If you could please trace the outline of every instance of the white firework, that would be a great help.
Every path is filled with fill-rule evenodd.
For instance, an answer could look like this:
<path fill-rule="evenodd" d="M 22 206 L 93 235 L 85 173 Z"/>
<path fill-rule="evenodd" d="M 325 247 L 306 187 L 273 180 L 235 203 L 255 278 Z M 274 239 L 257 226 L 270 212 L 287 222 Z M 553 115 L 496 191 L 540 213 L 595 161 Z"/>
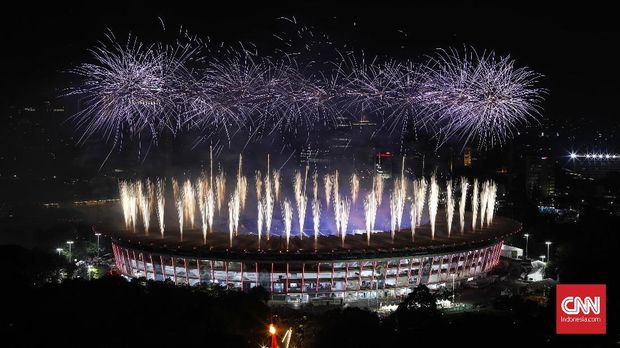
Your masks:
<path fill-rule="evenodd" d="M 355 201 L 356 203 L 360 188 L 360 181 L 358 176 L 355 172 L 351 177 L 350 181 L 351 187 L 351 196 L 352 204 L 355 204 Z"/>
<path fill-rule="evenodd" d="M 156 185 L 156 201 L 157 199 L 156 210 L 159 224 L 160 232 L 162 238 L 164 237 L 165 225 L 164 217 L 165 207 L 165 179 L 158 179 Z"/>
<path fill-rule="evenodd" d="M 332 175 L 328 174 L 324 175 L 324 188 L 325 196 L 326 206 L 329 207 L 331 199 L 332 193 L 332 188 L 333 184 L 332 179 Z"/>
<path fill-rule="evenodd" d="M 345 197 L 344 199 L 340 200 L 340 230 L 342 242 L 342 247 L 344 247 L 345 240 L 347 233 L 347 231 L 349 220 L 351 205 L 351 203 L 348 198 Z"/>
<path fill-rule="evenodd" d="M 377 206 L 380 206 L 382 202 L 384 187 L 384 183 L 383 178 L 382 176 L 378 174 L 374 176 L 373 185 L 373 190 L 374 188 L 375 195 L 377 202 Z"/>
<path fill-rule="evenodd" d="M 292 225 L 293 213 L 293 209 L 291 203 L 288 199 L 285 199 L 282 206 L 282 216 L 284 225 L 284 229 L 286 240 L 286 250 L 288 251 L 289 247 L 290 237 Z"/>
<path fill-rule="evenodd" d="M 314 239 L 315 249 L 317 249 L 318 238 L 319 234 L 320 220 L 320 201 L 316 198 L 314 198 L 312 203 L 313 221 L 314 235 Z"/>
<path fill-rule="evenodd" d="M 454 213 L 455 204 L 454 197 L 454 191 L 453 193 L 454 188 L 452 180 L 448 180 L 446 186 L 446 217 L 448 236 L 452 235 L 451 234 L 452 224 Z"/>
<path fill-rule="evenodd" d="M 367 245 L 370 245 L 371 234 L 374 229 L 376 218 L 378 204 L 375 191 L 371 191 L 367 196 L 364 202 L 364 211 L 365 223 L 367 238 Z"/>
<path fill-rule="evenodd" d="M 434 240 L 435 230 L 436 217 L 438 205 L 439 189 L 435 175 L 432 175 L 430 181 L 429 198 L 428 205 L 432 239 Z"/>
<path fill-rule="evenodd" d="M 475 232 L 476 227 L 476 223 L 479 205 L 479 189 L 478 180 L 474 178 L 473 187 L 471 200 L 472 210 L 472 230 L 474 230 Z"/>
<path fill-rule="evenodd" d="M 416 207 L 416 226 L 420 226 L 424 207 L 426 204 L 426 199 L 427 187 L 428 185 L 426 179 L 422 177 L 421 179 L 414 180 L 414 191 L 415 193 L 414 200 Z"/>
<path fill-rule="evenodd" d="M 469 184 L 468 183 L 467 179 L 465 177 L 461 177 L 460 182 L 460 191 L 461 193 L 459 205 L 459 213 L 460 231 L 462 235 L 464 233 L 465 223 L 465 213 L 467 194 Z"/>

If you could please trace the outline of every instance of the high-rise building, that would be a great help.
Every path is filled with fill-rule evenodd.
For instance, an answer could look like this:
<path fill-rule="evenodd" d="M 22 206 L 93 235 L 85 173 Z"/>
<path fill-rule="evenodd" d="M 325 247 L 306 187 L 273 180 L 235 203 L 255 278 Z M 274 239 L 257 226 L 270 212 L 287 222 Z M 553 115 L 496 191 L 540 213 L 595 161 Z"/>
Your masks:
<path fill-rule="evenodd" d="M 463 159 L 463 163 L 464 167 L 471 167 L 472 163 L 472 151 L 470 147 L 466 147 L 464 150 Z"/>
<path fill-rule="evenodd" d="M 542 156 L 534 154 L 526 156 L 526 193 L 528 198 L 538 204 L 549 205 L 553 205 L 555 200 L 555 162 L 548 156 Z"/>

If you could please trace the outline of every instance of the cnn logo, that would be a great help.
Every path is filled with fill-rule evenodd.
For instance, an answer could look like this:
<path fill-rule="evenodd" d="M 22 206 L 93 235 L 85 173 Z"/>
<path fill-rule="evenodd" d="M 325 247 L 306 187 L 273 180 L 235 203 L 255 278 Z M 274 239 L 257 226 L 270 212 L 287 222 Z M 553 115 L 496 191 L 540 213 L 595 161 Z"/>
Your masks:
<path fill-rule="evenodd" d="M 602 284 L 560 284 L 555 288 L 557 289 L 556 312 L 556 333 L 561 334 L 606 334 L 606 285 Z"/>
<path fill-rule="evenodd" d="M 600 314 L 600 297 L 586 297 L 582 299 L 581 297 L 574 297 L 570 296 L 563 299 L 561 303 L 561 307 L 563 312 L 569 315 L 576 315 L 582 313 L 588 315 L 591 311 L 595 314 Z"/>

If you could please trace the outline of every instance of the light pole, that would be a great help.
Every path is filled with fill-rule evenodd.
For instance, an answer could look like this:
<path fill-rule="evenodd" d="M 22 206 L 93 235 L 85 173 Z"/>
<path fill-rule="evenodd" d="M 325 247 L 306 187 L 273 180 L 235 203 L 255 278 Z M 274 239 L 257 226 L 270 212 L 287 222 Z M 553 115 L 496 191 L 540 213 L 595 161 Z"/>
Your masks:
<path fill-rule="evenodd" d="M 550 241 L 546 241 L 545 243 L 547 247 L 547 255 L 546 257 L 548 262 L 550 259 L 550 245 L 553 243 Z"/>
<path fill-rule="evenodd" d="M 74 241 L 67 241 L 66 244 L 68 244 L 69 248 L 69 260 L 71 263 L 72 257 L 72 246 L 74 243 Z"/>
<path fill-rule="evenodd" d="M 527 259 L 528 255 L 528 250 L 529 238 L 530 234 L 526 233 L 527 234 L 524 234 L 525 239 L 526 238 L 525 255 L 525 259 Z"/>
<path fill-rule="evenodd" d="M 61 254 L 63 250 L 62 248 L 56 248 L 56 250 L 59 256 L 60 254 L 61 256 Z"/>
<path fill-rule="evenodd" d="M 99 254 L 100 246 L 99 248 L 100 243 L 100 239 L 101 233 L 96 232 L 95 235 L 97 238 L 97 256 L 99 256 Z"/>
<path fill-rule="evenodd" d="M 541 260 L 544 262 L 545 260 L 545 255 L 540 255 Z"/>

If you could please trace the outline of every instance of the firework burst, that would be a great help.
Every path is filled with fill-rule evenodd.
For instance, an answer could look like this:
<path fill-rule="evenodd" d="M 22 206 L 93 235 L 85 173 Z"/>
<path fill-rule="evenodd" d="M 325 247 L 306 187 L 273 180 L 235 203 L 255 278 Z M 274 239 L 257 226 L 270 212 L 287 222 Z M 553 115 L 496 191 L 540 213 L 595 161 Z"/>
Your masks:
<path fill-rule="evenodd" d="M 108 43 L 102 43 L 91 49 L 92 60 L 69 71 L 80 79 L 65 95 L 81 96 L 85 106 L 74 118 L 83 140 L 100 133 L 116 145 L 121 144 L 124 136 L 134 139 L 146 139 L 156 144 L 161 134 L 197 130 L 205 138 L 223 134 L 229 139 L 239 131 L 246 131 L 250 140 L 279 131 L 299 135 L 316 128 L 332 128 L 346 123 L 362 112 L 379 121 L 391 132 L 400 125 L 400 134 L 409 129 L 432 129 L 440 145 L 452 139 L 459 139 L 464 145 L 476 142 L 481 149 L 501 145 L 521 127 L 537 119 L 545 90 L 537 86 L 541 76 L 526 67 L 517 67 L 514 59 L 489 52 L 477 53 L 474 49 L 456 50 L 442 50 L 422 63 L 372 58 L 335 47 L 335 58 L 302 62 L 304 54 L 280 51 L 278 55 L 263 54 L 257 50 L 249 50 L 242 44 L 238 47 L 217 47 L 217 56 L 208 44 L 195 37 L 190 40 L 178 39 L 172 44 L 158 43 L 147 45 L 132 37 L 122 44 L 110 33 Z M 276 189 L 276 201 L 280 192 Z"/>
<path fill-rule="evenodd" d="M 540 106 L 545 90 L 535 87 L 542 76 L 527 68 L 517 68 L 514 60 L 509 56 L 499 57 L 493 52 L 480 54 L 473 49 L 462 52 L 455 50 L 443 50 L 426 65 L 423 84 L 429 87 L 425 93 L 433 98 L 427 99 L 426 105 L 440 127 L 441 143 L 453 138 L 461 139 L 464 145 L 476 141 L 479 147 L 488 148 L 503 144 L 507 138 L 511 138 L 518 128 L 537 119 L 540 113 Z"/>

